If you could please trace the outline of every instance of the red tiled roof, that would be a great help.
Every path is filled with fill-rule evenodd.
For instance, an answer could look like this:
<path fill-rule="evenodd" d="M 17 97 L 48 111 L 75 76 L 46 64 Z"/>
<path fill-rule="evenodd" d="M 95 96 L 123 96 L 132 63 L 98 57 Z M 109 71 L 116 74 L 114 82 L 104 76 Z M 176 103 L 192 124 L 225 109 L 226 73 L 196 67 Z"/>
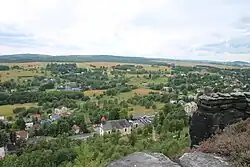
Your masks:
<path fill-rule="evenodd" d="M 41 115 L 39 114 L 34 114 L 33 117 L 34 118 L 40 119 L 41 117 Z"/>
<path fill-rule="evenodd" d="M 107 119 L 103 116 L 101 119 L 101 121 L 106 121 Z"/>
<path fill-rule="evenodd" d="M 16 135 L 19 136 L 21 136 L 19 137 L 25 139 L 28 138 L 28 132 L 23 130 L 21 131 L 16 131 Z"/>

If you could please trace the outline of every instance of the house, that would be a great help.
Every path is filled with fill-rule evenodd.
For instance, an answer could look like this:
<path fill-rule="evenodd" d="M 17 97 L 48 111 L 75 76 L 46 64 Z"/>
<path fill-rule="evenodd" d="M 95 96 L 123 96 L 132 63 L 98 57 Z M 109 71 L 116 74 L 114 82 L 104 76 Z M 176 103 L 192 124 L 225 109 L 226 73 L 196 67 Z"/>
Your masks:
<path fill-rule="evenodd" d="M 37 120 L 40 120 L 41 119 L 41 115 L 39 114 L 34 114 L 32 117 Z"/>
<path fill-rule="evenodd" d="M 168 92 L 170 92 L 168 91 L 172 88 L 168 87 L 163 87 L 162 90 Z"/>
<path fill-rule="evenodd" d="M 50 120 L 52 120 L 50 121 L 48 120 L 44 123 L 51 123 L 51 121 L 52 121 L 56 121 L 60 119 L 61 118 L 60 115 L 56 114 L 54 114 L 50 116 Z"/>
<path fill-rule="evenodd" d="M 132 127 L 130 123 L 125 119 L 121 119 L 119 120 L 112 120 L 106 121 L 101 123 L 100 130 L 100 135 L 104 135 L 102 134 L 107 133 L 109 134 L 115 131 L 115 132 L 119 132 L 123 135 L 130 134 L 132 130 Z"/>
<path fill-rule="evenodd" d="M 58 116 L 61 117 L 67 117 L 71 115 L 72 114 L 71 111 L 72 110 L 70 110 L 66 107 L 62 107 L 60 108 L 56 108 L 54 114 L 55 117 L 57 114 L 57 118 Z"/>
<path fill-rule="evenodd" d="M 33 122 L 32 118 L 26 118 L 24 119 L 25 125 L 25 129 L 27 130 L 33 127 Z"/>
<path fill-rule="evenodd" d="M 80 127 L 76 125 L 74 125 L 72 126 L 72 130 L 75 134 L 79 134 L 80 132 Z"/>
<path fill-rule="evenodd" d="M 3 121 L 5 120 L 5 117 L 4 116 L 0 116 L 0 120 Z"/>
<path fill-rule="evenodd" d="M 16 135 L 17 139 L 22 139 L 27 140 L 29 136 L 28 132 L 24 130 L 20 131 L 16 131 Z"/>
<path fill-rule="evenodd" d="M 170 103 L 173 104 L 177 104 L 177 100 L 170 100 Z"/>
<path fill-rule="evenodd" d="M 134 119 L 129 121 L 131 124 L 133 128 L 141 127 L 146 125 L 151 124 L 154 118 L 154 116 L 145 116 L 147 115 L 135 118 Z"/>
<path fill-rule="evenodd" d="M 0 160 L 4 158 L 5 156 L 5 148 L 4 147 L 0 147 Z"/>
<path fill-rule="evenodd" d="M 61 85 L 58 89 L 58 90 L 65 91 L 80 91 L 84 90 L 80 87 L 79 86 L 76 82 L 72 82 L 68 83 L 64 84 L 66 85 Z"/>
<path fill-rule="evenodd" d="M 192 116 L 194 112 L 196 112 L 198 109 L 198 107 L 196 103 L 194 102 L 189 102 L 191 103 L 186 103 L 184 107 L 184 109 L 188 116 Z"/>

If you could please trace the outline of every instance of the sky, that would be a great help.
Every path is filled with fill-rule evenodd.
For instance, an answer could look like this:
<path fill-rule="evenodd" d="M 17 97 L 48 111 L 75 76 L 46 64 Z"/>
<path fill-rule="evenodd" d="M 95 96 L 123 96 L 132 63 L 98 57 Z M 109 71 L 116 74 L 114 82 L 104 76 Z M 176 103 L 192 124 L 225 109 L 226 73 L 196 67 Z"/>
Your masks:
<path fill-rule="evenodd" d="M 44 54 L 59 55 L 80 54 L 84 55 L 95 54 L 103 54 L 123 56 L 134 56 L 158 58 L 185 59 L 224 61 L 250 61 L 250 0 L 140 0 L 0 0 L 0 54 L 35 53 Z"/>

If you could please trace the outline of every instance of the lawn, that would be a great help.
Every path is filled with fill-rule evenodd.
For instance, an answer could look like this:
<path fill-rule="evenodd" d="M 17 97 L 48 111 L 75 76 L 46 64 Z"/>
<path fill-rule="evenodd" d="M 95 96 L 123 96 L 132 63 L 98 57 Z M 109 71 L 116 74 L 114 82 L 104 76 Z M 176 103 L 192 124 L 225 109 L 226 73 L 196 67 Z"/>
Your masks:
<path fill-rule="evenodd" d="M 13 111 L 13 109 L 20 107 L 24 107 L 26 108 L 38 106 L 36 104 L 32 103 L 26 103 L 24 104 L 20 104 L 8 105 L 4 105 L 0 106 L 0 115 L 7 116 L 12 116 L 15 114 L 11 111 Z"/>
<path fill-rule="evenodd" d="M 155 112 L 152 108 L 148 109 L 145 108 L 145 107 L 137 105 L 133 106 L 131 106 L 133 109 L 133 111 L 129 111 L 129 114 L 132 114 L 133 116 L 137 116 L 150 115 L 155 113 Z"/>

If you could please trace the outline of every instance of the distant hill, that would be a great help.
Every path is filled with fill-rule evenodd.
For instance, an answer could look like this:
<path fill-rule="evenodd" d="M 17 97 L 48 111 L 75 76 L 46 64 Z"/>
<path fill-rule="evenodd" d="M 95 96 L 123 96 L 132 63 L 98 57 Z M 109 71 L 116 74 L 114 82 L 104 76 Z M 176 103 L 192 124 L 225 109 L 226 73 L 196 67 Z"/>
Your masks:
<path fill-rule="evenodd" d="M 160 65 L 167 65 L 172 62 L 175 61 L 186 62 L 205 63 L 221 65 L 236 66 L 250 66 L 250 63 L 241 61 L 227 62 L 220 62 L 204 60 L 184 60 L 168 59 L 158 58 L 160 59 L 155 58 L 133 57 L 106 55 L 70 55 L 56 56 L 40 54 L 14 54 L 12 55 L 4 55 L 0 56 L 0 63 L 13 63 L 34 62 L 111 62 L 132 63 L 139 64 Z M 168 63 L 166 62 L 166 61 L 167 59 Z M 161 61 L 165 61 L 165 62 L 161 62 Z"/>
<path fill-rule="evenodd" d="M 141 64 L 160 65 L 167 65 L 167 63 L 156 62 L 151 59 L 140 57 L 128 57 L 122 56 L 102 55 L 78 55 L 58 56 L 44 55 L 38 54 L 17 54 L 13 55 L 6 55 L 0 56 L 0 62 L 4 63 L 17 62 L 113 62 L 130 63 Z"/>

